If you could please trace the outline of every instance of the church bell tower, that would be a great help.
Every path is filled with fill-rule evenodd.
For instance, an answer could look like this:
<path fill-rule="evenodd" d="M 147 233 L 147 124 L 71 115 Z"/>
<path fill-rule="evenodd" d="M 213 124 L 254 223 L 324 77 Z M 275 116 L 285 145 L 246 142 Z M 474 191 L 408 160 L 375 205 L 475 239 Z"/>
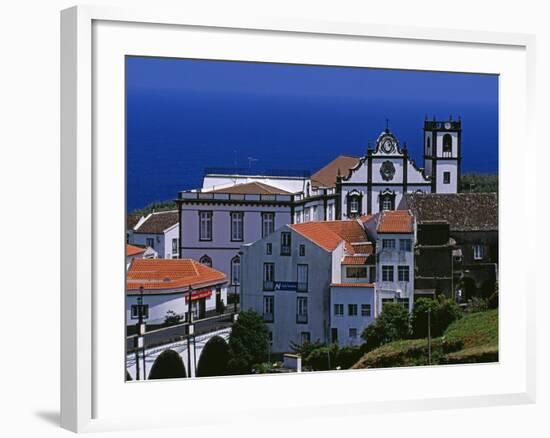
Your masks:
<path fill-rule="evenodd" d="M 424 172 L 426 176 L 430 177 L 432 182 L 431 193 L 455 193 L 459 192 L 461 159 L 461 120 L 455 121 L 451 117 L 445 121 L 437 121 L 434 116 L 433 120 L 425 120 L 424 125 Z"/>

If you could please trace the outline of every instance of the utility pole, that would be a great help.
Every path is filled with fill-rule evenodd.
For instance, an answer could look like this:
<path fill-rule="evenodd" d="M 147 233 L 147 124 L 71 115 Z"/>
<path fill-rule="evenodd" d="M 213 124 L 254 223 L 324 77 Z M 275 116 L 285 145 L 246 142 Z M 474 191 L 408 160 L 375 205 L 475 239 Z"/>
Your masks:
<path fill-rule="evenodd" d="M 192 298 L 192 287 L 190 286 L 188 290 L 188 316 L 187 321 L 188 319 L 187 332 L 187 342 L 188 356 L 187 373 L 189 378 L 193 377 L 192 376 L 191 369 L 191 337 L 193 333 L 194 329 L 192 322 L 192 314 L 191 310 Z"/>
<path fill-rule="evenodd" d="M 427 312 L 428 314 L 428 364 L 431 365 L 431 307 L 429 307 Z"/>

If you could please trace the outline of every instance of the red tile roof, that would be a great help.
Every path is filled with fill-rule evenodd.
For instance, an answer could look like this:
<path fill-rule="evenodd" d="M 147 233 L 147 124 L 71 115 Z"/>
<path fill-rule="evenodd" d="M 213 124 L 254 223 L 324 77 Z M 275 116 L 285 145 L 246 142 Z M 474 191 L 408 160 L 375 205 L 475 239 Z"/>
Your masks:
<path fill-rule="evenodd" d="M 374 284 L 372 283 L 333 283 L 329 286 L 332 287 L 347 287 L 366 288 L 374 288 Z"/>
<path fill-rule="evenodd" d="M 369 243 L 352 243 L 352 247 L 355 254 L 364 254 L 369 255 L 373 253 L 373 246 L 371 242 L 367 242 Z"/>
<path fill-rule="evenodd" d="M 368 243 L 369 241 L 366 233 L 363 227 L 355 220 L 341 220 L 339 221 L 314 221 L 298 224 L 290 225 L 294 230 L 315 243 L 327 251 L 332 251 L 337 247 L 340 242 L 344 241 L 345 248 L 348 253 L 354 254 L 352 243 Z"/>
<path fill-rule="evenodd" d="M 238 184 L 233 186 L 218 189 L 210 191 L 209 193 L 239 194 L 255 194 L 259 195 L 278 194 L 290 194 L 290 192 L 284 190 L 270 185 L 265 184 L 260 182 L 254 181 L 254 182 Z"/>
<path fill-rule="evenodd" d="M 313 186 L 322 187 L 335 187 L 336 183 L 336 179 L 339 171 L 342 176 L 347 176 L 349 169 L 355 166 L 360 159 L 357 157 L 341 155 L 326 165 L 311 176 L 311 179 Z"/>
<path fill-rule="evenodd" d="M 142 285 L 145 293 L 161 293 L 165 290 L 169 290 L 178 289 L 182 291 L 188 290 L 189 287 L 196 288 L 210 286 L 226 282 L 226 278 L 225 274 L 191 259 L 135 259 L 129 269 L 126 281 L 127 293 L 136 293 Z"/>
<path fill-rule="evenodd" d="M 413 233 L 413 215 L 407 210 L 396 210 L 394 211 L 384 211 L 380 213 L 380 216 L 377 229 L 378 233 Z"/>
<path fill-rule="evenodd" d="M 359 220 L 363 223 L 365 223 L 374 217 L 375 215 L 370 214 L 368 215 L 364 215 L 359 218 Z"/>
<path fill-rule="evenodd" d="M 362 265 L 373 264 L 375 263 L 374 258 L 373 256 L 344 256 L 343 260 L 342 261 L 342 265 Z"/>
<path fill-rule="evenodd" d="M 140 247 L 128 244 L 126 246 L 126 255 L 129 256 L 133 256 L 145 252 L 145 248 Z"/>

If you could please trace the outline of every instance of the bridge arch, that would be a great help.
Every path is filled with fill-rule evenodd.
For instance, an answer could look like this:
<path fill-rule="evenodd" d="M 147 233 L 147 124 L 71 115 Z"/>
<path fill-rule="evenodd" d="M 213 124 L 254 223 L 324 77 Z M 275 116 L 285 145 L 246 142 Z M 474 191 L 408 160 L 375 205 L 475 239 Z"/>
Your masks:
<path fill-rule="evenodd" d="M 221 376 L 227 374 L 227 366 L 230 356 L 229 347 L 225 339 L 218 335 L 217 335 L 210 338 L 204 346 L 199 357 L 196 374 L 199 377 Z"/>
<path fill-rule="evenodd" d="M 178 353 L 170 348 L 162 352 L 155 360 L 149 373 L 148 379 L 159 379 L 182 378 L 187 377 L 186 369 L 182 359 Z"/>

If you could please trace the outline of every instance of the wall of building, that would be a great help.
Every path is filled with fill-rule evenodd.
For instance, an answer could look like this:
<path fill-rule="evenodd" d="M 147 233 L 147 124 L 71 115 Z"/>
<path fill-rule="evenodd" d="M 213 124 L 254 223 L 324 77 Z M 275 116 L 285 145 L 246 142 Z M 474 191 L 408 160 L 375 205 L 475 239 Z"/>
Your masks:
<path fill-rule="evenodd" d="M 242 184 L 252 182 L 259 182 L 293 193 L 305 191 L 307 182 L 310 182 L 309 178 L 289 177 L 277 177 L 257 176 L 235 175 L 208 175 L 203 178 L 202 190 L 214 190 L 229 187 L 238 184 Z"/>
<path fill-rule="evenodd" d="M 148 233 L 144 233 L 134 232 L 132 238 L 131 244 L 142 245 L 147 245 L 147 239 L 151 237 L 154 241 L 154 245 L 152 247 L 157 253 L 159 258 L 164 258 L 166 251 L 166 246 L 165 237 L 163 233 L 158 234 Z"/>
<path fill-rule="evenodd" d="M 339 346 L 356 345 L 363 343 L 361 336 L 362 331 L 374 320 L 375 298 L 375 292 L 374 287 L 369 288 L 351 287 L 331 287 L 331 308 L 330 312 L 331 316 L 330 325 L 332 334 L 332 328 L 337 330 L 338 342 Z M 370 316 L 363 316 L 361 310 L 361 304 L 366 304 L 370 305 Z M 344 315 L 335 315 L 335 304 L 342 304 L 344 307 Z M 349 315 L 349 304 L 357 305 L 357 315 Z M 356 337 L 350 337 L 350 329 L 356 329 Z"/>
<path fill-rule="evenodd" d="M 329 320 L 329 286 L 331 281 L 332 261 L 331 253 L 319 247 L 289 227 L 283 227 L 271 235 L 252 244 L 243 247 L 241 296 L 242 310 L 251 309 L 263 315 L 264 296 L 274 296 L 274 321 L 266 323 L 273 335 L 272 352 L 290 352 L 290 342 L 301 343 L 301 332 L 309 332 L 311 341 L 319 340 L 326 343 Z M 294 290 L 286 290 L 264 291 L 263 278 L 264 263 L 274 263 L 275 275 L 275 282 L 297 282 L 297 264 L 308 264 L 308 292 L 298 292 Z M 308 320 L 305 324 L 297 323 L 296 317 L 297 311 L 297 297 L 308 297 Z M 282 256 L 280 252 L 281 232 L 291 232 L 291 256 Z M 266 243 L 272 244 L 272 255 L 266 255 Z M 305 245 L 305 256 L 299 256 L 299 245 Z"/>

